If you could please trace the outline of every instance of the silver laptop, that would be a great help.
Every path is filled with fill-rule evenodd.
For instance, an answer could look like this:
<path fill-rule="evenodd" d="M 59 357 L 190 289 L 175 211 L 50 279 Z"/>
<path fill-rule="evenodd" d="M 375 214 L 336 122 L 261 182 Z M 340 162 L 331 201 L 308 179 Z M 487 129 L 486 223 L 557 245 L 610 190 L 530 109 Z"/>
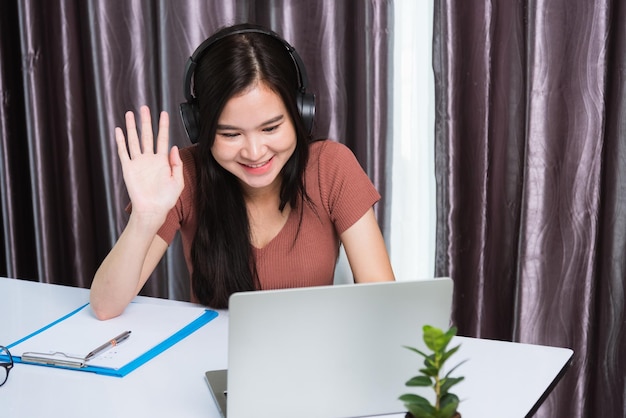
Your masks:
<path fill-rule="evenodd" d="M 422 358 L 402 346 L 407 345 L 423 349 L 422 328 L 426 323 L 446 330 L 450 323 L 453 285 L 449 277 L 425 280 L 330 286 L 238 293 L 231 296 L 229 306 L 228 371 L 208 371 L 206 376 L 222 415 L 231 418 L 266 417 L 357 417 L 406 412 L 398 397 L 403 393 L 416 391 L 405 386 L 405 382 L 417 373 L 423 362 Z"/>

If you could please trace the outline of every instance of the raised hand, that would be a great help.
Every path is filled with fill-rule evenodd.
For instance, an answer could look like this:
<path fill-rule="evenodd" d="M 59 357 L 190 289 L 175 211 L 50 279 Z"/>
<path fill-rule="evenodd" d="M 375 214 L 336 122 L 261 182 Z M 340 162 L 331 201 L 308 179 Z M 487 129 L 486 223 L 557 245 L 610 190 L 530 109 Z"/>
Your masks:
<path fill-rule="evenodd" d="M 132 203 L 132 213 L 143 216 L 158 222 L 163 222 L 170 209 L 174 206 L 184 187 L 183 166 L 177 147 L 173 147 L 168 152 L 169 142 L 169 117 L 167 112 L 161 112 L 155 150 L 150 109 L 143 105 L 140 109 L 141 133 L 139 137 L 134 114 L 129 111 L 125 115 L 127 139 L 119 126 L 115 130 L 115 136 L 119 158 L 121 162 L 124 180 Z"/>

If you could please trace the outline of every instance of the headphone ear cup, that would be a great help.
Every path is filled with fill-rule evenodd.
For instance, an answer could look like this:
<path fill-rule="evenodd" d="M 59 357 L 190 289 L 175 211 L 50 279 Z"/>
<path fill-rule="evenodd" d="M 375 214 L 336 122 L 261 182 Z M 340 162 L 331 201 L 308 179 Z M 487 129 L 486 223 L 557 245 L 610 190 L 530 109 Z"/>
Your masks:
<path fill-rule="evenodd" d="M 312 132 L 313 124 L 315 116 L 315 95 L 308 93 L 299 93 L 297 103 L 299 112 L 303 121 L 305 128 L 309 134 Z"/>
<path fill-rule="evenodd" d="M 185 130 L 190 140 L 194 144 L 198 142 L 199 134 L 199 112 L 195 99 L 190 102 L 180 103 L 180 112 L 181 118 L 183 122 Z"/>

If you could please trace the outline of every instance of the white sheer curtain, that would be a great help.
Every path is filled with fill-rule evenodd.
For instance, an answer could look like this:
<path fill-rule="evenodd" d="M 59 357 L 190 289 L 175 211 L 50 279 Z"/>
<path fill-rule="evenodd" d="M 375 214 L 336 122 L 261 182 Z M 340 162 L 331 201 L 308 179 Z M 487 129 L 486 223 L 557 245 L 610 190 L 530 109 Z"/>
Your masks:
<path fill-rule="evenodd" d="M 433 0 L 398 0 L 394 2 L 393 97 L 393 142 L 390 233 L 387 238 L 391 260 L 397 280 L 434 277 L 436 210 L 434 166 L 434 78 L 432 68 L 432 46 Z"/>
<path fill-rule="evenodd" d="M 393 151 L 389 168 L 392 173 L 390 185 L 391 192 L 390 223 L 386 238 L 395 275 L 397 280 L 423 279 L 434 277 L 436 217 L 436 187 L 434 173 L 434 79 L 432 65 L 433 0 L 396 0 L 394 4 L 393 41 L 393 62 L 392 125 Z M 348 283 L 352 281 L 351 271 L 343 250 L 335 273 L 335 284 Z"/>

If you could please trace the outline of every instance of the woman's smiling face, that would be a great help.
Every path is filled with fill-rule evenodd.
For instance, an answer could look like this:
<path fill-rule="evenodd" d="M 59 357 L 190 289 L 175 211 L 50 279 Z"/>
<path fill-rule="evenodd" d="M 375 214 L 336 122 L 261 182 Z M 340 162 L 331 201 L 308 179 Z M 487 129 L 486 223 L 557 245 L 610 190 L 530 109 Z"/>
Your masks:
<path fill-rule="evenodd" d="M 221 166 L 239 179 L 246 193 L 279 186 L 281 181 L 280 172 L 295 150 L 297 141 L 294 126 L 282 98 L 262 81 L 258 81 L 250 88 L 228 100 L 218 120 L 215 140 L 211 149 L 214 158 Z"/>

